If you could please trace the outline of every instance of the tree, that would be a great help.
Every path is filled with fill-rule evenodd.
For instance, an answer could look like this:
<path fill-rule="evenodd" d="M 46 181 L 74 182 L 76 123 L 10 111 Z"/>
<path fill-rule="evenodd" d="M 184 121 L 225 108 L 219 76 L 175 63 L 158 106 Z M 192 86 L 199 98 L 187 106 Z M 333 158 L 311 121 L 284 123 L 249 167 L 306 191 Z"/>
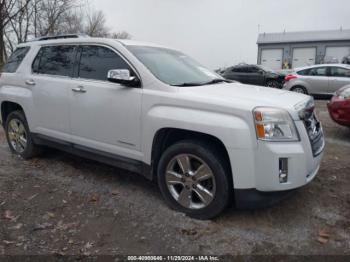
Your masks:
<path fill-rule="evenodd" d="M 13 52 L 18 43 L 25 42 L 31 39 L 42 36 L 66 34 L 73 34 L 77 33 L 89 35 L 93 37 L 107 37 L 127 39 L 131 38 L 130 34 L 124 31 L 116 33 L 111 33 L 111 29 L 107 27 L 105 15 L 102 11 L 90 9 L 88 9 L 86 2 L 83 4 L 82 0 L 0 0 L 0 66 L 7 58 L 8 54 Z"/>
<path fill-rule="evenodd" d="M 31 1 L 32 0 L 0 0 L 0 65 L 2 65 L 7 57 L 6 46 L 5 34 L 5 30 L 8 24 L 13 22 L 17 17 L 17 16 L 25 10 L 28 6 Z"/>
<path fill-rule="evenodd" d="M 113 33 L 111 36 L 111 38 L 118 39 L 131 39 L 132 37 L 129 33 L 125 31 L 120 31 L 122 32 Z"/>

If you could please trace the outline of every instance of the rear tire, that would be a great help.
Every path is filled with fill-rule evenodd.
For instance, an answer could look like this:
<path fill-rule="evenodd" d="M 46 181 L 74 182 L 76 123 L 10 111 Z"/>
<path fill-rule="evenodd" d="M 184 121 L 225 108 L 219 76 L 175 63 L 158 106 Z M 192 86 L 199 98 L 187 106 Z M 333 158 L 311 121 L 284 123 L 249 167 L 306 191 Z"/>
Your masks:
<path fill-rule="evenodd" d="M 230 173 L 219 152 L 208 143 L 194 140 L 180 141 L 166 149 L 159 162 L 158 169 L 158 183 L 162 194 L 167 204 L 172 208 L 186 214 L 191 217 L 204 220 L 213 218 L 223 212 L 230 202 L 233 189 L 232 179 L 230 179 Z"/>
<path fill-rule="evenodd" d="M 292 88 L 291 91 L 298 93 L 304 94 L 308 94 L 308 93 L 305 87 L 301 86 L 296 86 Z"/>
<path fill-rule="evenodd" d="M 28 125 L 26 118 L 23 111 L 15 111 L 10 113 L 6 120 L 5 127 L 6 136 L 8 143 L 10 149 L 12 153 L 21 157 L 24 159 L 29 159 L 35 156 L 40 152 L 40 148 L 34 144 Z"/>

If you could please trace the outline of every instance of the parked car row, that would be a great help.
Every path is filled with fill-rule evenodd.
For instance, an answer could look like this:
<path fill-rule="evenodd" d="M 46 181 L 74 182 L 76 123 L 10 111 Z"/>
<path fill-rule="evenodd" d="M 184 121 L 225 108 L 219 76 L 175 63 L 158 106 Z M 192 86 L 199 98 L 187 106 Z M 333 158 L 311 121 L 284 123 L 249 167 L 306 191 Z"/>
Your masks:
<path fill-rule="evenodd" d="M 277 72 L 263 66 L 259 65 L 240 64 L 236 66 L 230 67 L 224 70 L 219 73 L 226 79 L 238 81 L 245 84 L 264 86 L 275 88 L 281 88 L 284 82 L 285 74 Z"/>

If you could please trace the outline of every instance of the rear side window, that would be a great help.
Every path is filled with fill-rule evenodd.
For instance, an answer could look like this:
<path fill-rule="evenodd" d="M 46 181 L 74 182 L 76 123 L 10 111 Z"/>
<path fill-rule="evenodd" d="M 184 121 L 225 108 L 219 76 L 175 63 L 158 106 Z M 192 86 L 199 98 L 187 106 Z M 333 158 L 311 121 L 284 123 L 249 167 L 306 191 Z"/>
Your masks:
<path fill-rule="evenodd" d="M 91 79 L 96 80 L 107 81 L 107 74 L 109 70 L 116 69 L 129 69 L 132 73 L 130 66 L 117 54 L 112 50 L 108 48 L 99 46 L 83 46 L 81 49 L 81 55 L 79 69 L 78 73 L 80 78 Z"/>
<path fill-rule="evenodd" d="M 17 48 L 10 57 L 4 67 L 2 71 L 8 73 L 12 73 L 16 72 L 18 68 L 28 52 L 30 48 L 28 47 L 19 47 L 21 48 Z"/>
<path fill-rule="evenodd" d="M 327 76 L 327 68 L 325 67 L 320 67 L 318 68 L 314 68 L 310 69 L 309 74 L 307 75 L 314 76 Z"/>
<path fill-rule="evenodd" d="M 39 52 L 35 60 L 34 60 L 32 68 L 34 73 L 52 75 L 67 76 L 71 76 L 73 72 L 74 57 L 76 46 L 66 45 L 68 46 L 52 46 L 42 47 Z"/>

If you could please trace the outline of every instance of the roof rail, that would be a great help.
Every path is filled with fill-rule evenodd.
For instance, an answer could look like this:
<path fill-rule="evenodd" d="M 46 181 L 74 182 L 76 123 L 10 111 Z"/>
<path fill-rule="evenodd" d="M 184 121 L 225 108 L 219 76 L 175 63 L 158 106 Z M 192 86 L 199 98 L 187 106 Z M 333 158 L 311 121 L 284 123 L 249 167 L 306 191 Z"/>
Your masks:
<path fill-rule="evenodd" d="M 85 38 L 89 37 L 88 35 L 84 34 L 67 34 L 65 35 L 48 36 L 44 36 L 42 37 L 36 38 L 28 42 L 40 41 L 51 40 L 63 39 L 76 38 Z"/>

